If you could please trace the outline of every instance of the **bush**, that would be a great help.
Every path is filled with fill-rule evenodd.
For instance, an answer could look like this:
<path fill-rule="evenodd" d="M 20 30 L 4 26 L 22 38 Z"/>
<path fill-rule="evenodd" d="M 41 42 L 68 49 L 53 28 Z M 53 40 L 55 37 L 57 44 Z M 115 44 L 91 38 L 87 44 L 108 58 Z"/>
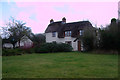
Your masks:
<path fill-rule="evenodd" d="M 84 37 L 83 40 L 83 44 L 86 51 L 90 51 L 93 50 L 94 44 L 93 46 L 94 42 L 93 44 L 94 39 L 91 37 Z"/>
<path fill-rule="evenodd" d="M 85 28 L 84 30 L 84 34 L 82 38 L 83 42 L 84 50 L 87 51 L 92 51 L 96 46 L 96 35 L 95 30 L 94 30 L 90 28 Z"/>
<path fill-rule="evenodd" d="M 35 52 L 34 48 L 29 48 L 25 49 L 22 49 L 24 54 L 25 53 L 31 54 Z"/>
<path fill-rule="evenodd" d="M 2 56 L 8 56 L 17 55 L 21 55 L 22 54 L 22 50 L 20 49 L 2 49 Z"/>
<path fill-rule="evenodd" d="M 53 42 L 55 43 L 47 43 L 43 44 L 40 46 L 36 46 L 35 48 L 35 52 L 38 53 L 44 53 L 57 52 L 67 52 L 72 51 L 72 47 L 70 45 L 63 43 L 57 43 Z"/>
<path fill-rule="evenodd" d="M 118 23 L 112 21 L 114 21 L 114 17 L 111 21 L 112 22 L 114 23 L 112 23 L 104 29 L 102 30 L 100 30 L 100 49 L 105 50 L 117 50 L 115 51 L 120 50 L 120 29 L 119 25 L 120 27 L 120 22 Z"/>

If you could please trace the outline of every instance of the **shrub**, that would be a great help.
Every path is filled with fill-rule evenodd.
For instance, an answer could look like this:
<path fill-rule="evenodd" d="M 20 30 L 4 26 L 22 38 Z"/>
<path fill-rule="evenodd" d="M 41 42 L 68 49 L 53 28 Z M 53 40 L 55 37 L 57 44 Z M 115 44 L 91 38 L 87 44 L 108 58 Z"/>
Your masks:
<path fill-rule="evenodd" d="M 83 42 L 83 44 L 85 51 L 92 51 L 96 46 L 96 35 L 95 30 L 93 30 L 90 28 L 85 28 L 83 38 L 82 36 Z"/>
<path fill-rule="evenodd" d="M 62 43 L 60 45 L 59 43 L 58 50 L 61 52 L 67 52 L 72 51 L 73 48 L 68 44 Z"/>
<path fill-rule="evenodd" d="M 23 54 L 24 53 L 26 53 L 30 54 L 35 52 L 34 48 L 29 48 L 25 49 L 22 49 Z"/>
<path fill-rule="evenodd" d="M 83 37 L 83 44 L 86 51 L 91 51 L 93 48 L 94 47 L 93 43 L 94 45 L 93 40 L 94 42 L 93 38 L 88 36 L 89 37 Z"/>
<path fill-rule="evenodd" d="M 70 45 L 63 43 L 57 43 L 53 42 L 55 43 L 47 43 L 43 44 L 40 46 L 36 46 L 35 48 L 35 52 L 38 53 L 43 53 L 56 52 L 67 52 L 72 51 L 72 47 Z"/>
<path fill-rule="evenodd" d="M 22 54 L 22 50 L 20 49 L 2 49 L 2 56 L 8 56 L 17 55 L 21 55 Z"/>
<path fill-rule="evenodd" d="M 120 22 L 117 23 L 113 21 L 115 21 L 114 17 L 111 21 L 112 23 L 105 28 L 106 29 L 100 30 L 100 49 L 105 50 L 120 50 L 120 35 L 119 37 L 120 33 L 120 29 L 119 25 L 120 27 Z"/>

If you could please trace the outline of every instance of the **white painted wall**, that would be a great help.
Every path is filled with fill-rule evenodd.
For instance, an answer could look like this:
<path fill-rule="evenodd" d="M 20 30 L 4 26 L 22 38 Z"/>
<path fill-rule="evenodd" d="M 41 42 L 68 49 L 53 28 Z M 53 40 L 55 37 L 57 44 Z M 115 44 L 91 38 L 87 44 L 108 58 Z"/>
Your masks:
<path fill-rule="evenodd" d="M 20 45 L 21 47 L 26 45 L 30 46 L 34 43 L 26 36 L 24 36 L 21 38 Z M 18 47 L 19 46 L 19 42 L 17 42 L 15 46 Z"/>
<path fill-rule="evenodd" d="M 52 37 L 52 33 L 48 33 L 44 34 L 46 35 L 46 42 L 49 43 L 55 41 L 58 43 L 65 43 L 67 41 L 71 41 L 72 43 L 73 50 L 76 51 L 78 50 L 78 42 L 77 41 L 75 42 L 73 41 L 77 38 L 68 37 L 62 38 L 58 38 L 58 33 L 56 31 L 56 37 Z"/>
<path fill-rule="evenodd" d="M 34 44 L 33 43 L 27 36 L 23 36 L 21 39 L 20 44 L 21 47 L 26 46 L 30 47 Z M 13 45 L 10 43 L 5 43 L 4 42 L 3 47 L 8 48 L 13 48 Z M 19 47 L 19 43 L 18 41 L 15 45 L 15 47 Z"/>
<path fill-rule="evenodd" d="M 8 48 L 13 48 L 13 45 L 10 43 L 5 43 L 4 42 L 3 47 Z"/>

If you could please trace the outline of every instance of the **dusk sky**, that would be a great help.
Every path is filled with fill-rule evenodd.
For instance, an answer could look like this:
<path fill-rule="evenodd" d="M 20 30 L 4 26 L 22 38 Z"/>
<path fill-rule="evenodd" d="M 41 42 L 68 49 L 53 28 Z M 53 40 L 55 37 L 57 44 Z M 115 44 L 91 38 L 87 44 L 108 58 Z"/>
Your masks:
<path fill-rule="evenodd" d="M 63 1 L 65 0 L 57 1 L 51 1 L 45 0 L 47 1 L 34 0 L 30 0 L 25 2 L 22 0 L 21 1 L 17 0 L 4 0 L 0 1 L 0 26 L 6 26 L 5 24 L 9 21 L 10 17 L 14 17 L 16 20 L 20 20 L 24 22 L 26 22 L 26 26 L 31 27 L 33 33 L 44 33 L 44 32 L 48 25 L 50 21 L 50 19 L 53 19 L 55 21 L 61 21 L 61 19 L 65 16 L 67 24 L 69 22 L 74 22 L 78 21 L 89 20 L 92 24 L 94 27 L 96 23 L 98 27 L 99 26 L 101 25 L 105 26 L 110 23 L 111 18 L 118 18 L 118 0 L 101 0 L 100 2 L 96 0 L 92 0 L 88 2 L 87 0 L 80 0 L 82 1 L 75 0 Z"/>

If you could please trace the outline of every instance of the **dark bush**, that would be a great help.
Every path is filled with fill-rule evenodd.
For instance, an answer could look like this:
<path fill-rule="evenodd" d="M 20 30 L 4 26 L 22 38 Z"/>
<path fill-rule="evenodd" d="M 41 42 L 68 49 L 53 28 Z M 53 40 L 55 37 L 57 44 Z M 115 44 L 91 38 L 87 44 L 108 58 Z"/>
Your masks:
<path fill-rule="evenodd" d="M 91 51 L 93 48 L 93 38 L 88 36 L 89 37 L 84 37 L 83 40 L 83 44 L 86 51 Z"/>
<path fill-rule="evenodd" d="M 84 30 L 84 34 L 82 38 L 83 42 L 84 50 L 87 51 L 92 51 L 96 46 L 96 35 L 95 30 L 90 29 L 92 28 L 87 28 L 85 29 Z"/>
<path fill-rule="evenodd" d="M 62 43 L 60 44 L 59 44 L 58 49 L 59 50 L 57 51 L 64 52 L 72 51 L 73 48 L 71 48 L 73 47 L 68 44 Z"/>
<path fill-rule="evenodd" d="M 22 50 L 20 49 L 2 49 L 2 56 L 8 56 L 17 55 L 21 55 L 22 54 Z"/>
<path fill-rule="evenodd" d="M 22 52 L 25 53 L 31 54 L 35 52 L 34 48 L 28 48 L 26 49 L 22 49 Z"/>
<path fill-rule="evenodd" d="M 105 29 L 101 30 L 100 31 L 100 41 L 99 46 L 100 44 L 100 49 L 105 50 L 109 50 L 118 51 L 116 50 L 120 51 L 120 22 L 118 22 L 118 24 L 114 18 L 111 20 L 111 24 L 106 27 Z"/>
<path fill-rule="evenodd" d="M 47 43 L 43 44 L 40 46 L 36 46 L 35 48 L 35 52 L 38 53 L 43 53 L 56 52 L 67 52 L 72 51 L 72 47 L 70 45 L 63 43 L 57 43 L 53 42 L 55 43 Z"/>

